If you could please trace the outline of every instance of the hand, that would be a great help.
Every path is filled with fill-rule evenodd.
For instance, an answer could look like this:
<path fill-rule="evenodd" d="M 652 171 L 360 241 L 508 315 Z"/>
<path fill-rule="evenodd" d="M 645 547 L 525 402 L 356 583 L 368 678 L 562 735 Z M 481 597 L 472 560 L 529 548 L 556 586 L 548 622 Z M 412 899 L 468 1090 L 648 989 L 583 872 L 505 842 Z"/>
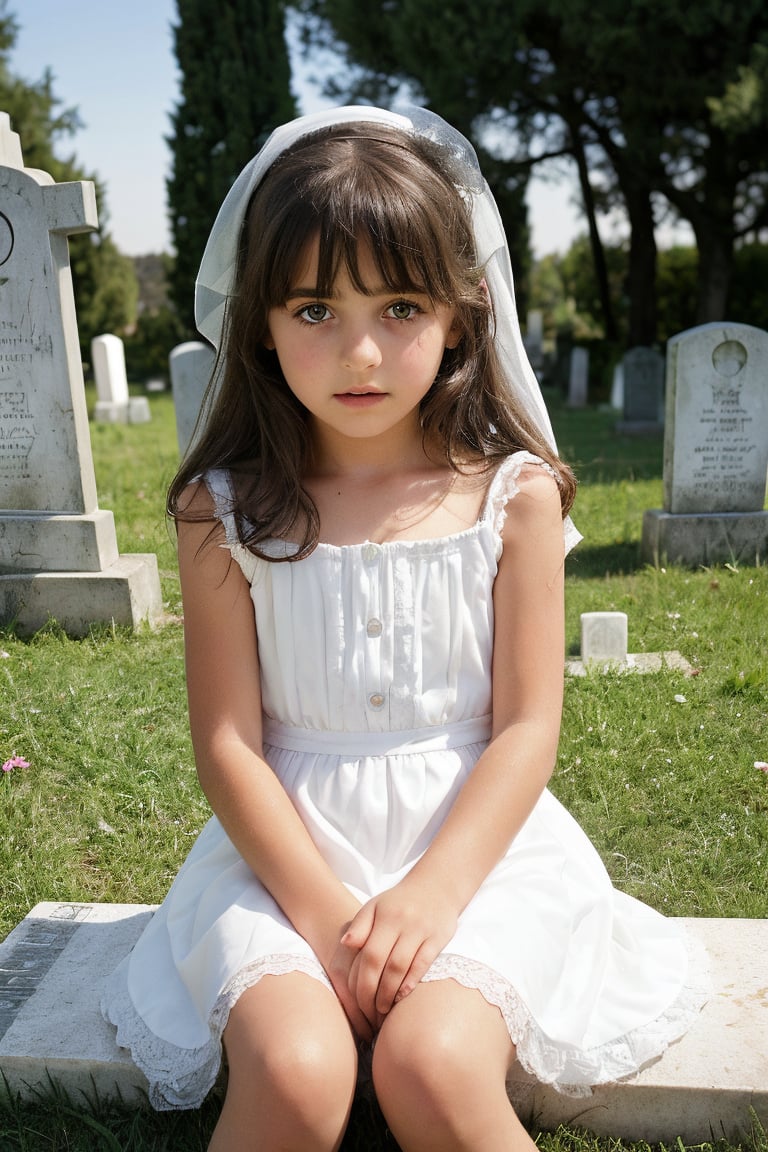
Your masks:
<path fill-rule="evenodd" d="M 351 988 L 350 973 L 358 954 L 358 949 L 344 943 L 349 924 L 345 924 L 341 939 L 337 944 L 330 961 L 325 964 L 326 972 L 355 1033 L 361 1039 L 367 1043 L 371 1042 L 379 1024 L 374 1015 L 369 1017 L 364 1014 Z"/>
<path fill-rule="evenodd" d="M 455 933 L 458 915 L 442 892 L 406 876 L 398 885 L 370 901 L 361 908 L 342 937 L 336 956 L 340 971 L 345 965 L 347 986 L 360 1012 L 374 1029 L 378 1029 L 393 1005 L 413 991 L 427 970 Z"/>
<path fill-rule="evenodd" d="M 360 909 L 360 901 L 342 888 L 343 898 L 338 908 L 334 906 L 333 912 L 327 909 L 320 922 L 315 925 L 314 930 L 308 930 L 306 937 L 322 963 L 355 1034 L 364 1041 L 371 1042 L 374 1032 L 372 1023 L 362 1012 L 350 987 L 349 974 L 351 966 L 357 954 L 357 949 L 346 946 L 340 942 L 348 930 L 354 917 Z"/>

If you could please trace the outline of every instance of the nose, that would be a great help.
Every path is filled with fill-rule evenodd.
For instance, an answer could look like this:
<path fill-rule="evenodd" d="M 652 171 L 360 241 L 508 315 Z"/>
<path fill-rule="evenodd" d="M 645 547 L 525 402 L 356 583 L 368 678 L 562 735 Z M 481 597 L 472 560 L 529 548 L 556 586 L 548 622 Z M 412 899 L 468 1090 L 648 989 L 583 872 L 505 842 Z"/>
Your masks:
<path fill-rule="evenodd" d="M 345 336 L 342 352 L 343 363 L 345 367 L 355 371 L 359 371 L 378 366 L 382 358 L 380 346 L 373 333 L 366 325 L 349 329 Z"/>

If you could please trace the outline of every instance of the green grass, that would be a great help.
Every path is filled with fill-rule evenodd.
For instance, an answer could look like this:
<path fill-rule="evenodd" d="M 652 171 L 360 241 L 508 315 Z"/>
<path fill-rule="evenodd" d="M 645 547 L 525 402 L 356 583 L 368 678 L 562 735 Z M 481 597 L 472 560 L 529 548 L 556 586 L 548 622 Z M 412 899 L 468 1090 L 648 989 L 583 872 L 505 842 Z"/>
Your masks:
<path fill-rule="evenodd" d="M 642 510 L 661 506 L 661 441 L 616 438 L 612 416 L 597 411 L 554 412 L 561 450 L 575 465 L 581 483 L 573 518 L 587 537 L 567 563 L 567 647 L 577 652 L 581 611 L 627 611 L 631 652 L 678 650 L 697 670 L 692 678 L 670 670 L 648 675 L 593 675 L 567 682 L 560 756 L 552 786 L 596 843 L 617 885 L 671 915 L 767 917 L 768 779 L 753 763 L 768 760 L 768 568 L 655 569 L 639 563 Z M 159 902 L 208 814 L 194 772 L 186 719 L 179 591 L 173 534 L 164 520 L 164 491 L 177 463 L 171 396 L 153 396 L 151 424 L 90 426 L 101 507 L 114 510 L 120 552 L 156 552 L 169 624 L 151 633 L 96 628 L 86 640 L 70 640 L 52 623 L 29 641 L 0 631 L 0 761 L 18 753 L 31 763 L 0 777 L 0 938 L 41 899 Z M 97 1103 L 85 1109 L 56 1094 L 33 1104 L 0 1105 L 0 1151 L 203 1150 L 219 1108 L 215 1094 L 201 1111 L 168 1115 L 129 1111 Z M 375 1152 L 396 1147 L 369 1104 L 358 1102 L 343 1152 Z M 564 1130 L 539 1137 L 545 1152 L 620 1152 L 625 1146 Z M 764 1133 L 745 1119 L 744 1150 L 768 1152 Z M 723 1142 L 700 1146 L 703 1152 L 729 1152 Z"/>

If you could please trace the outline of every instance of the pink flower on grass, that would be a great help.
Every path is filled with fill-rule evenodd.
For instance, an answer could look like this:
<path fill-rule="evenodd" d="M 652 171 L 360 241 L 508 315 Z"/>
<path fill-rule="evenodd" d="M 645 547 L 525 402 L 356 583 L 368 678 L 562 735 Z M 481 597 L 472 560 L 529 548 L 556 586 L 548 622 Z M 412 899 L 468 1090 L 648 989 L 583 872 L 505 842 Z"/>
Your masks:
<path fill-rule="evenodd" d="M 1 766 L 1 770 L 6 773 L 11 771 L 15 768 L 27 768 L 31 765 L 23 757 L 14 755 L 14 756 L 6 760 Z"/>
<path fill-rule="evenodd" d="M 760 761 L 755 761 L 754 766 L 755 768 L 764 772 L 768 774 L 768 762 Z"/>

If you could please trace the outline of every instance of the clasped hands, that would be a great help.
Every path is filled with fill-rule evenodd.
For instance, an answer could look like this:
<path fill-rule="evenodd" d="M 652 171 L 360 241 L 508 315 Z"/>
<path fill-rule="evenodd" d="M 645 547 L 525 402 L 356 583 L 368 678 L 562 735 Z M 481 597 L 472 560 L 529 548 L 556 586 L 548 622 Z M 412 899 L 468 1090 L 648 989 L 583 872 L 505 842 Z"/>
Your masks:
<path fill-rule="evenodd" d="M 366 1041 L 372 1040 L 392 1007 L 411 992 L 452 937 L 456 929 L 457 914 L 443 893 L 427 887 L 406 876 L 399 884 L 367 902 L 361 907 L 338 940 L 326 969 L 334 988 L 356 1034 Z"/>

